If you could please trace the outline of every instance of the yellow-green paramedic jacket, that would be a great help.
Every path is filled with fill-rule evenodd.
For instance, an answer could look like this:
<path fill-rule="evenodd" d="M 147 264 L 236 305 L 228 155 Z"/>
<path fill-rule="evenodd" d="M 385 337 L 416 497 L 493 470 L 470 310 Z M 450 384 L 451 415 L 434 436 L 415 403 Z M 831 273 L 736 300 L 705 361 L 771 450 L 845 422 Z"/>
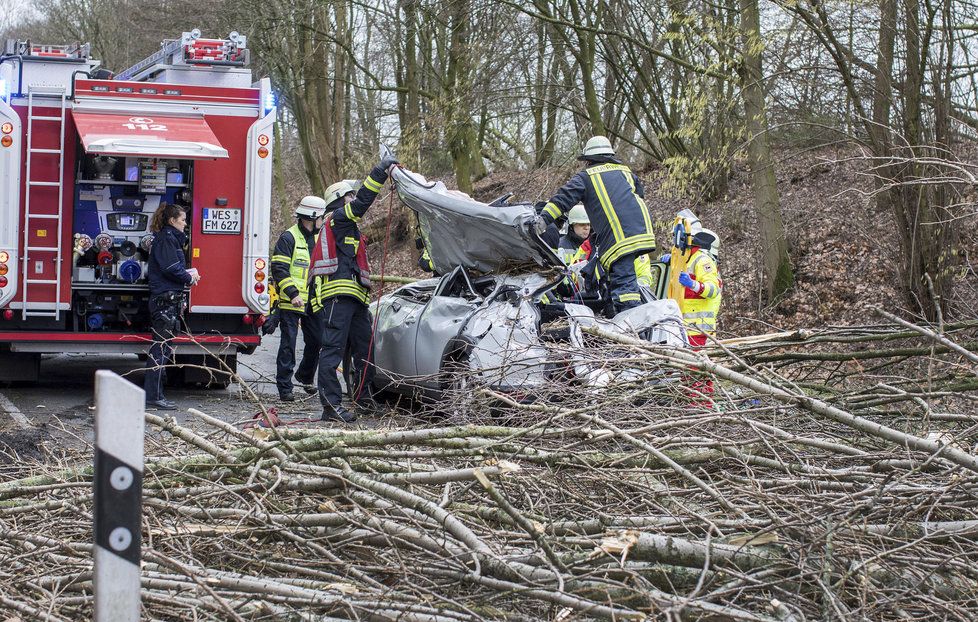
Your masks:
<path fill-rule="evenodd" d="M 291 298 L 298 294 L 304 302 L 308 302 L 308 295 L 307 276 L 310 264 L 310 250 L 300 226 L 297 222 L 281 236 L 275 248 L 271 261 L 271 272 L 276 281 L 276 285 L 279 293 L 279 309 L 303 312 L 304 308 L 295 307 L 291 302 Z M 289 246 L 293 247 L 290 254 L 285 254 Z M 290 245 L 286 233 L 290 234 L 292 241 Z M 318 241 L 318 233 L 313 237 Z"/>
<path fill-rule="evenodd" d="M 717 264 L 709 254 L 701 249 L 696 249 L 691 256 L 686 265 L 686 270 L 693 279 L 701 283 L 703 287 L 699 293 L 694 292 L 688 288 L 684 288 L 683 300 L 678 300 L 688 332 L 691 335 L 703 334 L 712 335 L 716 332 L 717 318 L 722 299 L 722 280 L 719 274 Z"/>

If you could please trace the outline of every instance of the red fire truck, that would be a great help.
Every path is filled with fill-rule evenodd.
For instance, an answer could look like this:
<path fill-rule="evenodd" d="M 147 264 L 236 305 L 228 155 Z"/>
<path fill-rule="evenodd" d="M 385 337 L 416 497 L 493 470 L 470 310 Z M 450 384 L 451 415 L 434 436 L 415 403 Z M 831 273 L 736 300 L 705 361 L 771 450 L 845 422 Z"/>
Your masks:
<path fill-rule="evenodd" d="M 188 263 L 202 275 L 201 284 L 190 290 L 185 335 L 176 341 L 177 363 L 188 363 L 183 380 L 193 382 L 214 377 L 201 367 L 222 368 L 217 358 L 234 368 L 237 354 L 252 352 L 260 342 L 259 327 L 269 307 L 267 272 L 271 199 L 274 99 L 267 77 L 253 83 L 245 37 L 232 32 L 227 39 L 202 39 L 197 30 L 163 42 L 160 52 L 113 76 L 90 57 L 88 45 L 52 46 L 8 40 L 0 60 L 0 380 L 37 379 L 41 354 L 67 352 L 144 354 L 150 344 L 147 273 L 148 252 L 152 244 L 151 217 L 161 201 L 187 206 L 189 236 Z"/>

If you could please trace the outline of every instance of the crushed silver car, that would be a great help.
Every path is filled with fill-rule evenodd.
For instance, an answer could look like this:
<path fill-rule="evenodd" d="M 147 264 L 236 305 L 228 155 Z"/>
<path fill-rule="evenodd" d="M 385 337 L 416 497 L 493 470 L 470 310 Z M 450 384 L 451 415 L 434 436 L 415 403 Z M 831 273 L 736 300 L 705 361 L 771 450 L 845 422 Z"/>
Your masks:
<path fill-rule="evenodd" d="M 375 389 L 403 392 L 440 392 L 460 382 L 472 382 L 509 392 L 525 392 L 551 381 L 555 373 L 567 372 L 555 363 L 555 352 L 579 351 L 584 346 L 583 327 L 597 326 L 614 333 L 638 336 L 651 342 L 674 347 L 689 347 L 677 302 L 662 298 L 667 280 L 665 264 L 655 264 L 657 291 L 644 291 L 645 303 L 609 319 L 596 312 L 605 306 L 601 299 L 575 304 L 553 300 L 552 291 L 567 277 L 567 267 L 537 234 L 531 224 L 537 212 L 531 203 L 507 203 L 505 197 L 487 204 L 401 168 L 392 173 L 400 199 L 417 214 L 421 236 L 439 277 L 408 284 L 381 298 L 373 310 L 378 316 L 374 345 Z M 590 369 L 585 361 L 573 366 L 574 377 L 591 385 L 605 385 L 612 380 L 606 371 Z"/>

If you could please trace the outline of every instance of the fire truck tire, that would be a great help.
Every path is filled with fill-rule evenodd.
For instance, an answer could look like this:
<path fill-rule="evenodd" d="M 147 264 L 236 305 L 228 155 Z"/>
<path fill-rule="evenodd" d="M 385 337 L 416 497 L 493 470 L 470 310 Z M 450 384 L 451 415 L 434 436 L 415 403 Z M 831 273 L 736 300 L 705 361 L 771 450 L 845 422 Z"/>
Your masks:
<path fill-rule="evenodd" d="M 175 359 L 176 368 L 168 376 L 174 384 L 179 385 L 210 389 L 226 389 L 234 378 L 232 374 L 236 374 L 237 358 L 235 354 L 205 355 L 178 355 Z"/>
<path fill-rule="evenodd" d="M 4 384 L 13 383 L 34 383 L 40 378 L 40 365 L 41 355 L 36 353 L 23 353 L 7 351 L 0 351 L 0 378 Z"/>

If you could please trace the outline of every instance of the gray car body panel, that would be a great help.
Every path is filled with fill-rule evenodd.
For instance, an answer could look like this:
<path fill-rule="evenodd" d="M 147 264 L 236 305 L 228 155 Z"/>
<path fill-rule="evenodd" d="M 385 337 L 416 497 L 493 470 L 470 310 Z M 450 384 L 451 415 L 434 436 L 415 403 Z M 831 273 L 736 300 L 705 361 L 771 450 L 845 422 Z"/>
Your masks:
<path fill-rule="evenodd" d="M 459 266 L 482 273 L 497 273 L 528 265 L 541 267 L 562 266 L 560 259 L 533 231 L 531 224 L 536 215 L 536 209 L 530 204 L 493 206 L 477 201 L 462 192 L 450 190 L 440 181 L 430 182 L 420 175 L 398 167 L 392 174 L 400 200 L 418 215 L 421 235 L 436 271 L 442 275 Z"/>

